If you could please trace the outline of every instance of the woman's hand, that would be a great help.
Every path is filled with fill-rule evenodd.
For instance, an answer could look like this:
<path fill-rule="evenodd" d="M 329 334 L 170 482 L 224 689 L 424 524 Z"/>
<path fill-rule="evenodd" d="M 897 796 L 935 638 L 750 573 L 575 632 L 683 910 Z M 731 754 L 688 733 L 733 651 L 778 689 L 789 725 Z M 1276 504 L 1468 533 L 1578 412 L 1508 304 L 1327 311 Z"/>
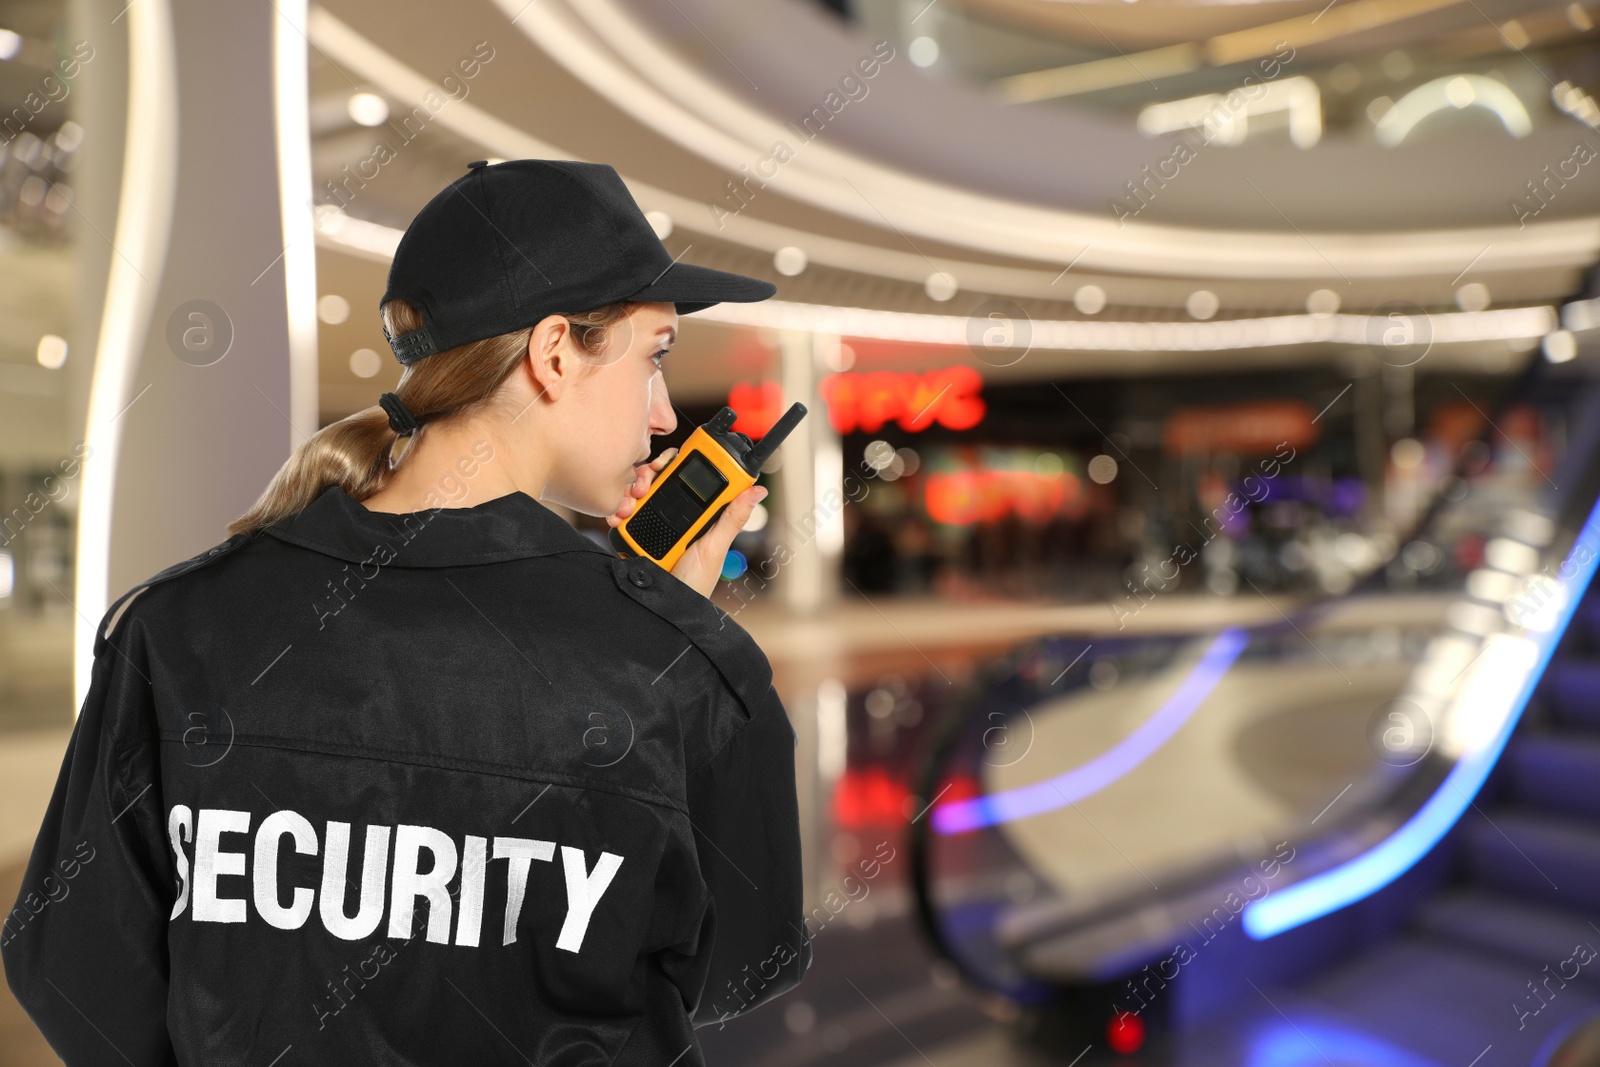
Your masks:
<path fill-rule="evenodd" d="M 628 487 L 624 501 L 617 511 L 606 517 L 606 522 L 613 527 L 619 526 L 634 514 L 637 508 L 638 500 L 645 496 L 655 476 L 668 465 L 679 450 L 675 447 L 667 449 L 648 463 L 636 468 L 636 476 L 632 484 Z"/>
<path fill-rule="evenodd" d="M 708 598 L 712 595 L 720 578 L 723 564 L 732 541 L 748 521 L 755 505 L 767 496 L 768 489 L 753 485 L 729 502 L 717 521 L 686 549 L 671 571 L 675 577 Z M 649 463 L 640 467 L 638 476 L 628 490 L 628 496 L 618 511 L 606 519 L 608 525 L 616 526 L 627 520 L 636 511 L 638 499 L 645 496 L 655 476 L 671 462 L 679 449 L 673 448 L 665 451 Z"/>
<path fill-rule="evenodd" d="M 712 595 L 721 577 L 722 568 L 732 541 L 748 521 L 756 504 L 768 495 L 768 489 L 753 485 L 731 500 L 715 523 L 686 549 L 671 570 L 676 577 L 708 598 Z"/>

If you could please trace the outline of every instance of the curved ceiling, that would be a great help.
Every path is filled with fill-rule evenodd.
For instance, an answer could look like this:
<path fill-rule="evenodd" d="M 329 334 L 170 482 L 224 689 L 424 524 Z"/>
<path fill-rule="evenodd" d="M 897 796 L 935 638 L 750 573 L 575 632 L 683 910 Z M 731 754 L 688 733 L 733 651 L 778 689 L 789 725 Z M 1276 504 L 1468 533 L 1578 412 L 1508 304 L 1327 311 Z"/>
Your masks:
<path fill-rule="evenodd" d="M 1311 149 L 1294 149 L 1282 135 L 1234 146 L 1207 145 L 1151 198 L 1136 223 L 1270 232 L 1385 233 L 1392 229 L 1516 228 L 1506 202 L 1550 165 L 1570 158 L 1575 140 L 1595 132 L 1555 110 L 1546 99 L 1556 81 L 1533 60 L 1500 45 L 1495 64 L 1543 120 L 1528 138 L 1513 140 L 1493 116 L 1476 112 L 1431 135 L 1389 149 L 1376 142 L 1365 119 L 1349 132 L 1327 135 Z M 1090 225 L 1116 224 L 1107 203 L 1172 154 L 1176 137 L 1150 139 L 1137 132 L 1131 115 L 1065 101 L 1016 106 L 965 80 L 912 65 L 903 50 L 873 81 L 866 99 L 845 108 L 827 130 L 828 145 L 933 181 L 1083 214 Z M 875 40 L 888 33 L 897 47 L 927 24 L 847 27 L 803 2 L 756 0 L 730 25 L 731 0 L 629 0 L 628 7 L 666 48 L 678 50 L 737 104 L 787 119 L 807 113 Z M 1239 8 L 1161 3 L 1162 19 L 1152 19 L 1146 4 L 1091 5 L 1012 0 L 1011 6 L 1066 20 L 1071 12 L 1107 32 L 1099 44 L 1118 63 L 1138 45 L 1119 42 L 1110 15 L 1136 26 L 1165 21 L 1173 9 L 1201 9 L 1209 19 L 1223 19 Z M 1600 216 L 1600 182 L 1574 183 L 1540 213 L 1539 221 Z M 606 3 L 572 5 L 620 51 L 643 58 Z M 1303 5 L 1304 36 L 1319 36 L 1322 26 L 1349 11 L 1381 10 L 1376 0 L 1335 0 L 1335 4 Z M 1329 69 L 1329 46 L 1290 42 L 1278 78 Z M 1274 49 L 1270 33 L 1244 51 L 1253 57 L 1221 70 L 1220 91 L 1261 81 L 1254 53 L 1270 57 Z M 1493 32 L 1478 0 L 1392 0 L 1432 6 L 1439 17 L 1471 20 Z M 1138 87 L 1151 101 L 1186 96 L 1188 92 L 1155 72 Z M 1394 47 L 1385 34 L 1363 47 L 1384 55 Z M 665 94 L 684 84 L 675 74 L 657 78 Z M 950 0 L 938 0 L 928 11 L 929 23 Z M 1328 10 L 1316 27 L 1309 24 L 1319 7 Z M 760 72 L 755 86 L 738 71 Z M 721 109 L 701 112 L 715 122 Z M 660 68 L 641 68 L 647 78 Z"/>
<path fill-rule="evenodd" d="M 1528 136 L 1514 140 L 1492 115 L 1385 149 L 1372 137 L 1330 133 L 1306 150 L 1268 137 L 1238 145 L 1204 143 L 1172 171 L 1173 140 L 1140 135 L 1126 110 L 1075 100 L 1019 105 L 970 80 L 912 65 L 903 38 L 874 37 L 801 0 L 473 0 L 454 6 L 448 26 L 433 26 L 424 0 L 374 7 L 356 0 L 332 0 L 313 10 L 307 33 L 318 56 L 336 72 L 324 95 L 371 89 L 386 95 L 399 112 L 383 132 L 330 121 L 317 133 L 318 202 L 341 202 L 347 215 L 397 228 L 472 157 L 544 156 L 605 160 L 619 169 L 643 207 L 669 215 L 690 259 L 773 276 L 772 254 L 787 245 L 802 248 L 811 264 L 779 287 L 790 299 L 902 310 L 970 313 L 968 293 L 1017 298 L 1035 318 L 1070 319 L 1095 314 L 1069 302 L 1083 284 L 1102 285 L 1126 318 L 1173 317 L 1198 285 L 1218 295 L 1218 318 L 1302 311 L 1312 289 L 1331 288 L 1345 309 L 1375 309 L 1399 299 L 1421 308 L 1449 308 L 1463 280 L 1486 281 L 1497 305 L 1548 302 L 1571 292 L 1600 253 L 1600 183 L 1571 182 L 1520 227 L 1506 203 L 1546 166 L 1568 160 L 1584 128 L 1565 115 L 1541 115 Z M 449 135 L 397 141 L 396 162 L 353 184 L 332 162 L 405 127 L 405 111 Z M 481 40 L 494 50 L 479 76 L 431 114 L 411 109 Z M 1311 5 L 1271 3 L 1208 8 L 1195 18 L 1211 30 L 1306 15 Z M 879 61 L 871 79 L 846 80 L 878 42 Z M 947 305 L 926 281 L 951 280 L 963 299 Z M 1109 204 L 1119 194 L 1139 209 L 1120 218 Z M 1038 11 L 1063 5 L 1005 0 Z M 1006 4 L 963 0 L 972 9 Z"/>

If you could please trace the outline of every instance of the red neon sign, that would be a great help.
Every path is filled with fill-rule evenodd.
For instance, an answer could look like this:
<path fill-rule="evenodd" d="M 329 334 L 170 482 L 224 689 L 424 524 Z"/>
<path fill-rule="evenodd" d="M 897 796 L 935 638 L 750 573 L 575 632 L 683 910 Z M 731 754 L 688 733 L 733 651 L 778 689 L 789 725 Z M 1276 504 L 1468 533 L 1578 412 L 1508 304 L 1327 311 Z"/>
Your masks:
<path fill-rule="evenodd" d="M 778 383 L 769 381 L 760 383 L 736 383 L 730 389 L 726 405 L 732 408 L 738 416 L 732 428 L 757 440 L 767 433 L 784 410 L 782 386 Z"/>
<path fill-rule="evenodd" d="M 982 383 L 980 372 L 970 366 L 958 365 L 924 372 L 879 371 L 864 373 L 842 372 L 828 375 L 819 382 L 819 392 L 828 407 L 830 423 L 841 434 L 858 431 L 873 433 L 892 420 L 904 430 L 916 433 L 936 423 L 954 430 L 966 430 L 981 422 L 987 406 L 978 393 Z M 739 383 L 731 387 L 727 403 L 739 416 L 733 428 L 752 437 L 760 437 L 770 429 L 785 408 L 781 386 L 774 381 L 756 384 Z"/>

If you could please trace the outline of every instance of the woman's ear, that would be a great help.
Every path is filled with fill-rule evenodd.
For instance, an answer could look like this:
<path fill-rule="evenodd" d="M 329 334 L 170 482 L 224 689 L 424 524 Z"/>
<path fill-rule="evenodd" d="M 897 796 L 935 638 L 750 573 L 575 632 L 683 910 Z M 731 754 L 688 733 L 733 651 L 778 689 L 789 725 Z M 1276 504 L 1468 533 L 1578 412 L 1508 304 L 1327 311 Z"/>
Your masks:
<path fill-rule="evenodd" d="M 523 364 L 530 376 L 536 396 L 548 395 L 552 400 L 559 398 L 566 382 L 571 378 L 574 361 L 567 347 L 571 336 L 570 324 L 562 315 L 549 315 L 536 324 L 530 334 L 527 356 Z"/>

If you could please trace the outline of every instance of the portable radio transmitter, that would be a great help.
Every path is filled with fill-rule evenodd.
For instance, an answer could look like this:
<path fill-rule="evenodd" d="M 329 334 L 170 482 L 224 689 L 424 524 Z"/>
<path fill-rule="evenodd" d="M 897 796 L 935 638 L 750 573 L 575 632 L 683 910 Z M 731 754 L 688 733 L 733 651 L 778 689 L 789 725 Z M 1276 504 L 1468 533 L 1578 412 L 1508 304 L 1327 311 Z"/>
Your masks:
<path fill-rule="evenodd" d="M 738 415 L 727 406 L 691 434 L 665 469 L 655 478 L 629 518 L 609 531 L 608 541 L 621 557 L 647 556 L 670 571 L 688 547 L 718 520 L 729 502 L 755 483 L 762 467 L 808 411 L 802 403 L 794 403 L 759 442 L 731 429 Z"/>

